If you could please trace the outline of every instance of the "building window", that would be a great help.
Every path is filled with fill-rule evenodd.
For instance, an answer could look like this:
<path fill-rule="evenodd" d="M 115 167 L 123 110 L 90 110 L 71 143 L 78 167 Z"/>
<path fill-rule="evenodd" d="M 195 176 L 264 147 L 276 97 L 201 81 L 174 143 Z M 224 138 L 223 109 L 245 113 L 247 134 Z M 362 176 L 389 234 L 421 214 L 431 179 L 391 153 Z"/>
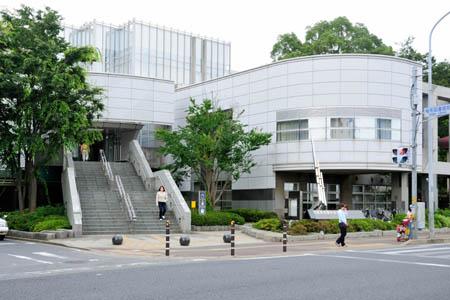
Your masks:
<path fill-rule="evenodd" d="M 277 122 L 277 141 L 285 141 L 306 140 L 309 138 L 308 125 L 308 119 L 303 119 L 301 120 L 285 121 L 281 122 Z"/>
<path fill-rule="evenodd" d="M 391 209 L 391 187 L 389 186 L 358 185 L 353 185 L 352 190 L 352 199 L 353 209 L 358 210 L 363 210 L 367 209 L 371 210 L 376 209 Z"/>
<path fill-rule="evenodd" d="M 330 135 L 331 139 L 354 139 L 355 137 L 355 123 L 354 118 L 331 118 L 330 121 Z"/>
<path fill-rule="evenodd" d="M 391 140 L 392 138 L 392 123 L 390 119 L 376 119 L 377 137 L 378 140 Z"/>

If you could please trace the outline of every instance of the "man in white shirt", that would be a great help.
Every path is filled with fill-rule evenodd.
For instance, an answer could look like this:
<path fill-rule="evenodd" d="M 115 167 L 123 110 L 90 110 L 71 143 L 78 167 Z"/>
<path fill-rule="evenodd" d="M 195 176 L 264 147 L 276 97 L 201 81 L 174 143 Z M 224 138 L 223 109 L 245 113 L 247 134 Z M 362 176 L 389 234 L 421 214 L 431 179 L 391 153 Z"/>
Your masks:
<path fill-rule="evenodd" d="M 340 203 L 340 208 L 337 213 L 338 214 L 339 222 L 340 236 L 336 241 L 336 245 L 339 246 L 345 247 L 346 246 L 345 242 L 345 238 L 347 231 L 347 225 L 348 227 L 346 211 L 347 211 L 347 205 L 344 203 Z"/>

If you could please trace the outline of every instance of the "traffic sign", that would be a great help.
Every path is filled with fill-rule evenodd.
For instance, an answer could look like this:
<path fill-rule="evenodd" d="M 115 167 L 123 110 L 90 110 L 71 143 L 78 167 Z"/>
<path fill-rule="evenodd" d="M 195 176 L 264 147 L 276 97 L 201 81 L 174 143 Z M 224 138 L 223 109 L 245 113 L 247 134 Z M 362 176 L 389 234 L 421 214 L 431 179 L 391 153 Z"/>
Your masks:
<path fill-rule="evenodd" d="M 450 113 L 450 104 L 445 105 L 437 106 L 433 107 L 429 107 L 425 108 L 425 113 L 426 113 L 430 116 L 440 116 L 445 115 Z"/>

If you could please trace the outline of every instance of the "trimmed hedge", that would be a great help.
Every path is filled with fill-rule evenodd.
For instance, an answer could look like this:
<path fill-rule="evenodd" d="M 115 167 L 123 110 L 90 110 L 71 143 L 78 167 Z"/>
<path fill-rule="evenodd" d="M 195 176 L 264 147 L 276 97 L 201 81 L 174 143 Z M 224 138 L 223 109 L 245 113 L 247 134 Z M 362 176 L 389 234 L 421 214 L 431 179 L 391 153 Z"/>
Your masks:
<path fill-rule="evenodd" d="M 202 226 L 227 225 L 229 225 L 234 220 L 236 224 L 243 225 L 245 222 L 244 218 L 239 215 L 230 212 L 212 211 L 207 211 L 205 215 L 201 215 L 196 212 L 192 212 L 191 217 L 191 225 Z"/>
<path fill-rule="evenodd" d="M 276 218 L 278 217 L 276 213 L 274 212 L 260 210 L 254 209 L 243 208 L 239 208 L 239 209 L 228 210 L 227 212 L 229 212 L 237 214 L 241 216 L 245 219 L 246 222 L 250 222 L 253 223 L 263 219 L 269 219 Z"/>
<path fill-rule="evenodd" d="M 34 225 L 32 229 L 33 232 L 39 232 L 45 230 L 67 229 L 68 229 L 72 228 L 67 218 L 68 217 L 55 215 L 56 216 L 50 216 L 48 217 L 44 220 Z"/>
<path fill-rule="evenodd" d="M 253 226 L 254 228 L 264 230 L 277 232 L 281 231 L 282 227 L 282 225 L 281 221 L 277 218 L 271 218 L 267 219 L 263 219 L 253 224 Z"/>
<path fill-rule="evenodd" d="M 69 223 L 65 213 L 65 210 L 63 206 L 43 206 L 36 208 L 35 212 L 29 212 L 29 210 L 25 210 L 22 212 L 18 211 L 6 212 L 0 213 L 0 216 L 7 215 L 6 219 L 8 223 L 9 228 L 12 229 L 24 231 L 35 231 L 34 228 L 37 224 L 44 221 L 48 219 L 55 219 L 55 216 L 58 216 L 59 218 L 63 218 Z M 69 226 L 55 228 L 53 229 L 66 228 L 70 228 L 70 223 Z"/>
<path fill-rule="evenodd" d="M 322 231 L 326 234 L 331 233 L 335 234 L 339 233 L 338 220 L 322 220 L 318 221 L 314 220 L 300 220 L 292 223 L 291 224 L 288 230 L 288 234 L 293 235 L 305 235 L 309 233 L 318 233 Z M 382 230 L 394 230 L 397 224 L 392 222 L 384 222 L 380 220 L 366 219 L 359 220 L 349 220 L 348 232 Z M 253 227 L 258 229 L 279 232 L 281 229 L 281 221 L 277 219 L 265 219 L 267 220 L 262 220 L 254 224 Z"/>

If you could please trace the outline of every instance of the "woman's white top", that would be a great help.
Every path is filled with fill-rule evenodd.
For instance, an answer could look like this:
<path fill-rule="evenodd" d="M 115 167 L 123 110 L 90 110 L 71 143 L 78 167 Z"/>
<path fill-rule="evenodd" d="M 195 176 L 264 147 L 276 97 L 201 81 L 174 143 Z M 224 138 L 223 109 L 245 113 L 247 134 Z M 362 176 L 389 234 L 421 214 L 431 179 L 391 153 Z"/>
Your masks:
<path fill-rule="evenodd" d="M 156 195 L 156 202 L 167 202 L 167 193 L 162 191 L 158 191 Z"/>

